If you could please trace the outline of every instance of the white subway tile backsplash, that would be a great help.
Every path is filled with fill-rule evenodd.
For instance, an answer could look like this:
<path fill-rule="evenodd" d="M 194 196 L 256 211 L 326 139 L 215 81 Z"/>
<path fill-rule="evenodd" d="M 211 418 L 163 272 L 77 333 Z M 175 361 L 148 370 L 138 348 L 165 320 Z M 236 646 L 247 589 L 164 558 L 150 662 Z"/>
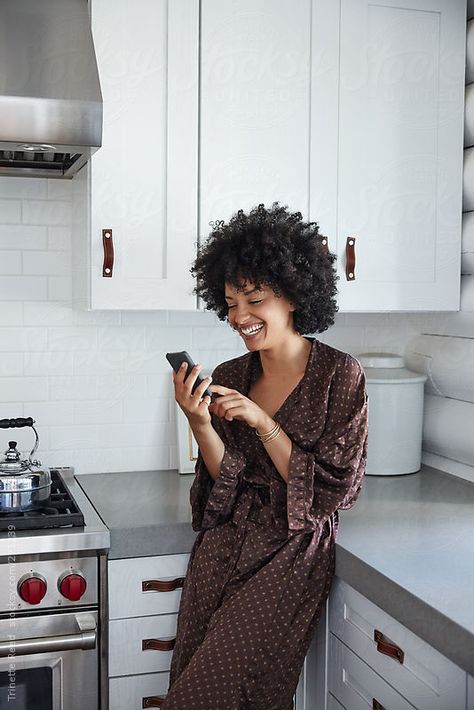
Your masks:
<path fill-rule="evenodd" d="M 72 281 L 70 277 L 58 276 L 49 276 L 47 279 L 47 299 L 54 301 L 66 301 L 71 302 L 72 298 Z"/>
<path fill-rule="evenodd" d="M 108 351 L 98 352 L 94 350 L 81 350 L 73 352 L 73 373 L 78 375 L 93 372 L 96 374 L 107 374 L 111 375 L 123 372 L 123 364 L 127 357 L 128 353 L 119 351 Z"/>
<path fill-rule="evenodd" d="M 98 331 L 98 350 L 110 350 L 124 351 L 144 349 L 145 340 L 143 327 L 128 327 L 114 328 L 105 326 Z"/>
<path fill-rule="evenodd" d="M 42 399 L 57 400 L 64 400 L 71 401 L 91 399 L 97 399 L 98 393 L 98 378 L 93 375 L 89 376 L 77 376 L 49 377 L 49 396 Z"/>
<path fill-rule="evenodd" d="M 10 352 L 21 351 L 45 351 L 47 348 L 47 334 L 45 329 L 33 327 L 7 327 L 1 329 L 0 346 L 0 351 Z"/>
<path fill-rule="evenodd" d="M 94 351 L 97 349 L 97 327 L 50 327 L 48 330 L 48 347 L 50 350 L 73 351 L 81 351 L 79 350 Z"/>
<path fill-rule="evenodd" d="M 75 425 L 73 426 L 63 426 L 59 425 L 51 427 L 50 436 L 50 448 L 56 450 L 68 450 L 78 448 L 94 448 L 99 446 L 99 434 L 98 427 L 93 425 Z"/>
<path fill-rule="evenodd" d="M 0 197 L 5 198 L 30 199 L 38 199 L 47 197 L 47 189 L 46 180 L 37 178 L 30 178 L 26 179 L 17 177 L 10 177 L 2 176 L 0 179 Z"/>
<path fill-rule="evenodd" d="M 22 417 L 24 416 L 24 402 L 11 402 L 3 401 L 3 393 L 1 389 L 1 379 L 0 382 L 0 419 L 8 418 L 7 419 Z"/>
<path fill-rule="evenodd" d="M 20 402 L 29 401 L 42 401 L 48 399 L 48 381 L 47 377 L 8 377 L 0 377 L 0 397 L 2 401 Z"/>
<path fill-rule="evenodd" d="M 72 237 L 71 228 L 58 226 L 60 227 L 48 227 L 48 249 L 54 251 L 71 251 L 72 245 Z"/>
<path fill-rule="evenodd" d="M 47 195 L 48 199 L 53 200 L 65 200 L 72 201 L 72 182 L 68 180 L 48 179 L 45 181 L 47 184 Z"/>
<path fill-rule="evenodd" d="M 169 420 L 169 405 L 170 401 L 168 397 L 157 397 L 153 398 L 147 397 L 141 398 L 129 398 L 124 402 L 123 413 L 123 421 L 132 423 L 143 422 L 161 422 Z"/>
<path fill-rule="evenodd" d="M 46 300 L 47 296 L 47 281 L 46 277 L 38 276 L 0 276 L 0 302 L 24 300 Z"/>
<path fill-rule="evenodd" d="M 0 251 L 0 274 L 6 275 L 11 274 L 21 274 L 22 270 L 22 255 L 20 251 Z"/>
<path fill-rule="evenodd" d="M 170 366 L 165 357 L 165 352 L 135 351 L 126 353 L 123 363 L 123 372 L 127 373 L 148 374 L 156 374 L 162 372 L 169 372 Z"/>
<path fill-rule="evenodd" d="M 74 402 L 74 423 L 79 425 L 92 424 L 106 425 L 119 423 L 122 421 L 123 401 L 118 402 L 114 400 L 91 400 L 89 401 Z"/>
<path fill-rule="evenodd" d="M 4 326 L 21 325 L 23 318 L 23 303 L 19 302 L 12 302 L 4 303 L 0 302 L 0 326 Z"/>
<path fill-rule="evenodd" d="M 73 312 L 69 304 L 59 301 L 50 301 L 34 302 L 26 301 L 24 304 L 24 319 L 23 321 L 25 325 L 52 326 L 71 326 L 73 323 Z"/>
<path fill-rule="evenodd" d="M 74 403 L 71 401 L 39 401 L 37 402 L 25 401 L 24 406 L 25 416 L 31 416 L 39 423 L 44 426 L 55 426 L 59 424 L 64 425 L 68 425 L 73 424 L 74 418 L 73 419 Z"/>
<path fill-rule="evenodd" d="M 51 200 L 25 200 L 23 203 L 23 224 L 30 225 L 61 226 L 60 225 L 67 226 L 71 224 L 72 208 L 70 203 L 65 201 Z"/>
<path fill-rule="evenodd" d="M 152 311 L 148 312 L 142 311 L 122 311 L 122 326 L 147 326 L 166 327 L 168 324 L 168 311 Z"/>
<path fill-rule="evenodd" d="M 158 328 L 151 327 L 146 329 L 145 334 L 145 345 L 147 350 L 170 352 L 175 351 L 190 350 L 192 343 L 192 333 L 191 328 L 175 327 L 177 328 L 168 328 L 164 327 Z"/>
<path fill-rule="evenodd" d="M 135 397 L 141 398 L 149 394 L 145 375 L 117 375 L 113 376 L 103 375 L 98 375 L 98 399 L 112 399 L 115 401 L 120 401 Z"/>
<path fill-rule="evenodd" d="M 22 214 L 21 209 L 22 204 L 21 201 L 15 200 L 4 199 L 0 199 L 0 219 L 2 223 L 6 225 L 11 224 L 17 224 L 21 223 L 21 218 Z"/>
<path fill-rule="evenodd" d="M 73 375 L 73 353 L 67 352 L 53 351 L 55 352 L 24 352 L 24 374 L 28 376 L 61 375 Z"/>
<path fill-rule="evenodd" d="M 68 276 L 71 272 L 71 256 L 70 252 L 52 251 L 48 252 L 28 251 L 23 254 L 23 273 L 29 275 L 37 275 L 54 276 L 61 275 Z"/>
<path fill-rule="evenodd" d="M 226 324 L 221 324 L 213 328 L 207 327 L 203 328 L 195 327 L 192 328 L 192 347 L 195 349 L 204 348 L 229 349 L 238 349 L 242 342 L 242 338 Z"/>
<path fill-rule="evenodd" d="M 43 226 L 8 225 L 0 224 L 0 250 L 7 249 L 30 250 L 42 250 L 47 249 L 47 227 Z"/>
<path fill-rule="evenodd" d="M 85 473 L 112 472 L 128 472 L 151 470 L 169 470 L 169 447 L 143 448 L 124 446 L 122 442 L 117 442 L 117 446 L 113 448 L 104 448 L 82 449 L 60 452 L 47 452 L 48 462 L 53 461 L 53 465 L 61 465 L 60 461 L 66 461 L 63 465 L 67 466 L 66 454 L 69 458 L 69 464 L 74 463 L 75 472 L 80 474 Z"/>
<path fill-rule="evenodd" d="M 23 373 L 23 360 L 24 356 L 23 352 L 0 352 L 0 377 L 17 376 L 21 376 Z M 1 330 L 0 335 L 1 337 Z"/>

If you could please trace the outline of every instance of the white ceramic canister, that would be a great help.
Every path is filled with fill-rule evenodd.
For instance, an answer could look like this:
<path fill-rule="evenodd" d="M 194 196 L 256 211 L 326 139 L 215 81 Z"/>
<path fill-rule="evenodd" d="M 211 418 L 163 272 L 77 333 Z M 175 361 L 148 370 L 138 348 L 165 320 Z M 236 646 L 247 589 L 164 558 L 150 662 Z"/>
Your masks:
<path fill-rule="evenodd" d="M 424 384 L 427 379 L 426 375 L 411 371 L 404 367 L 404 358 L 400 354 L 371 352 L 358 354 L 357 358 L 364 369 L 366 376 L 366 388 L 369 399 L 369 417 L 368 454 L 366 475 L 401 475 L 419 471 L 421 466 L 424 393 Z"/>

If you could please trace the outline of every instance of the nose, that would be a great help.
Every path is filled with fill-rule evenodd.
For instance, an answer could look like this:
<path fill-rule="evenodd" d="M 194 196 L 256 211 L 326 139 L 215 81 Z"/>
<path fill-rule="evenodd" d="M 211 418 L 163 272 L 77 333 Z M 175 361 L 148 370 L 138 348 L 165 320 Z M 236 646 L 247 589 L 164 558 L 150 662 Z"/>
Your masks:
<path fill-rule="evenodd" d="M 248 309 L 246 304 L 236 304 L 235 308 L 231 309 L 229 316 L 231 323 L 237 327 L 243 326 L 249 319 Z"/>

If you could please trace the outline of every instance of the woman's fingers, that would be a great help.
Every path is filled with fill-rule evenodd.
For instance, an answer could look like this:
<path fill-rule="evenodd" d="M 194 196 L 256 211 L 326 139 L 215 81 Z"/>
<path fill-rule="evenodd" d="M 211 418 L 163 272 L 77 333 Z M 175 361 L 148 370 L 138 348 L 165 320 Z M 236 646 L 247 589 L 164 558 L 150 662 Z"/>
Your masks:
<path fill-rule="evenodd" d="M 209 387 L 209 388 L 212 392 L 220 395 L 223 396 L 230 394 L 239 394 L 237 391 L 223 386 L 215 384 Z"/>

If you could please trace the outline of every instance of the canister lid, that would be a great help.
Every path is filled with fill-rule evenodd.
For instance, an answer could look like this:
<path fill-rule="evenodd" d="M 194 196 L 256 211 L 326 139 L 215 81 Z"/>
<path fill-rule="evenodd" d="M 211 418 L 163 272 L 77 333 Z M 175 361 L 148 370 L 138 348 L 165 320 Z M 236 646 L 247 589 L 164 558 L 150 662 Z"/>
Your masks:
<path fill-rule="evenodd" d="M 387 368 L 399 368 L 404 367 L 404 357 L 398 354 L 381 352 L 368 352 L 357 355 L 357 358 L 364 367 Z"/>
<path fill-rule="evenodd" d="M 365 372 L 367 382 L 375 384 L 411 384 L 424 383 L 427 379 L 427 375 L 420 373 L 414 372 L 404 367 L 404 359 L 402 355 L 392 353 L 374 352 L 369 352 L 356 355 Z"/>

